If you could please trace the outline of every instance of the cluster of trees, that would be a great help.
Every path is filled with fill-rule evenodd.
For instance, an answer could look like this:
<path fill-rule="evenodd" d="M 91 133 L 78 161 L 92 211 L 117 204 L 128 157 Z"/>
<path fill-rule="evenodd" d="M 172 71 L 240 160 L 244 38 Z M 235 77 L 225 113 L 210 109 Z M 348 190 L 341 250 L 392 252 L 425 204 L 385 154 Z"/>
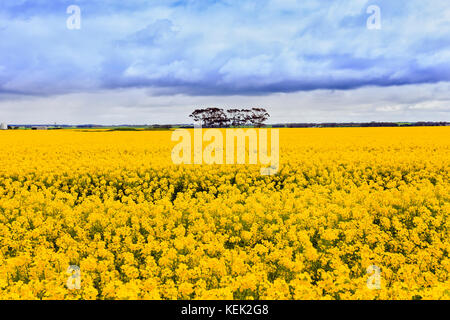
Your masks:
<path fill-rule="evenodd" d="M 229 127 L 252 126 L 259 127 L 263 126 L 265 121 L 270 117 L 269 113 L 263 108 L 241 109 L 229 109 L 225 111 L 219 108 L 207 108 L 205 109 L 196 109 L 189 117 L 193 119 L 196 122 L 200 122 L 203 127 Z"/>

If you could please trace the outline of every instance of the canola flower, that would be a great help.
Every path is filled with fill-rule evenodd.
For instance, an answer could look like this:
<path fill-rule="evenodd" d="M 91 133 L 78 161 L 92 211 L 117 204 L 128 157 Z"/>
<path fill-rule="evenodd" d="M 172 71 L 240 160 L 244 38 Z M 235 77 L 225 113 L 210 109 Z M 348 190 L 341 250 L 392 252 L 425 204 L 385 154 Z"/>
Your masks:
<path fill-rule="evenodd" d="M 71 130 L 47 131 L 0 131 L 0 271 L 0 299 L 450 299 L 449 219 L 450 207 L 450 127 L 430 128 L 376 128 L 280 129 L 280 171 L 274 176 L 261 176 L 257 165 L 173 165 L 170 157 L 173 144 L 170 131 L 114 132 L 90 132 Z M 68 277 L 67 270 L 70 265 L 79 266 L 81 278 L 80 290 L 69 290 L 66 285 Z M 380 269 L 380 290 L 371 290 L 367 284 L 367 268 L 374 265 Z"/>

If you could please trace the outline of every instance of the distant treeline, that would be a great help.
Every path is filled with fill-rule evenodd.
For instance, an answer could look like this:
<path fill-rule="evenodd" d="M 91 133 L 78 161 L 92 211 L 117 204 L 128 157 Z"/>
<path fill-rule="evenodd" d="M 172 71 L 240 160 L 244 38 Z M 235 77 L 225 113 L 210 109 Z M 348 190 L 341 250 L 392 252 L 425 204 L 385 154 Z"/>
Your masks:
<path fill-rule="evenodd" d="M 267 125 L 267 127 L 280 128 L 316 128 L 349 127 L 407 127 L 430 126 L 450 126 L 450 122 L 425 122 L 380 122 L 358 123 L 353 122 L 349 123 L 292 123 Z M 106 129 L 114 129 L 115 131 L 126 130 L 133 128 L 137 128 L 145 130 L 167 130 L 173 128 L 193 128 L 193 124 L 167 124 L 161 125 L 157 124 L 151 125 L 121 125 L 111 126 L 90 124 L 80 125 L 28 125 L 18 124 L 16 125 L 9 125 L 7 129 L 31 129 L 34 127 L 39 127 L 46 126 L 49 130 L 56 129 Z M 240 127 L 238 126 L 260 127 L 265 126 L 262 122 L 266 120 L 265 109 L 261 109 L 260 113 L 261 117 L 252 117 L 250 112 L 245 111 L 241 114 L 240 110 L 236 109 L 230 113 L 235 117 L 227 118 L 226 122 L 219 116 L 220 122 L 209 122 L 203 123 L 203 127 Z M 254 116 L 259 113 L 253 113 Z"/>
<path fill-rule="evenodd" d="M 272 125 L 272 127 L 283 128 L 306 128 L 329 127 L 403 127 L 426 126 L 450 126 L 450 122 L 413 122 L 409 123 L 399 122 L 401 123 L 395 122 L 381 122 L 359 123 L 355 123 L 298 123 L 278 124 Z"/>

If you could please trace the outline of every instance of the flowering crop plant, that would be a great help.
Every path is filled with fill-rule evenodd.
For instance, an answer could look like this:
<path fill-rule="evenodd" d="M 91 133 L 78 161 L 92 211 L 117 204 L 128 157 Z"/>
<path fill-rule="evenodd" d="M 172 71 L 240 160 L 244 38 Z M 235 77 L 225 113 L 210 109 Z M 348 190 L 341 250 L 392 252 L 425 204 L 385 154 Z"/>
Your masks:
<path fill-rule="evenodd" d="M 0 299 L 297 299 L 450 299 L 450 240 L 450 127 L 420 127 L 415 128 L 336 128 L 280 129 L 280 167 L 275 175 L 261 175 L 259 165 L 174 165 L 171 160 L 171 151 L 175 144 L 171 139 L 171 131 L 91 131 L 87 130 L 5 131 L 0 134 L 0 271 Z M 77 287 L 68 287 L 68 266 L 79 266 Z"/>

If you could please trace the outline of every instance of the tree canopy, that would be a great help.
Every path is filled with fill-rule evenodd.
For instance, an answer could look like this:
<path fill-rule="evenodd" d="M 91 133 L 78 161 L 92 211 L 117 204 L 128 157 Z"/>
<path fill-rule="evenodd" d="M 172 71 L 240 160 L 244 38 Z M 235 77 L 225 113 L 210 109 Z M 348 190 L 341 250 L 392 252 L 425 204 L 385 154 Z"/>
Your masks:
<path fill-rule="evenodd" d="M 270 117 L 269 113 L 263 108 L 239 109 L 229 109 L 225 111 L 220 108 L 213 108 L 197 109 L 189 116 L 196 122 L 200 122 L 205 127 L 229 127 L 252 126 L 259 127 L 263 126 L 265 121 Z"/>

